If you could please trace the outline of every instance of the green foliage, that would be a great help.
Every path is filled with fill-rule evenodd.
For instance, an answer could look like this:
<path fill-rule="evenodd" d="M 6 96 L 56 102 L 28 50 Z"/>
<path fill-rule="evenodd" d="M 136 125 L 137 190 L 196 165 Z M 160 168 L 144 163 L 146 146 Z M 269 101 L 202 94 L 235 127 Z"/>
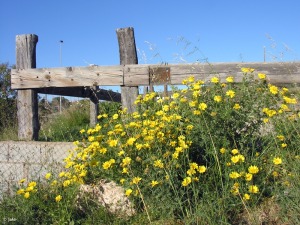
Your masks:
<path fill-rule="evenodd" d="M 260 224 L 264 223 L 281 224 L 287 221 L 299 222 L 299 173 L 299 115 L 296 108 L 297 101 L 289 92 L 287 88 L 279 88 L 266 82 L 265 74 L 255 73 L 251 68 L 243 68 L 244 77 L 242 83 L 235 83 L 233 77 L 228 77 L 222 83 L 217 76 L 211 78 L 210 82 L 198 81 L 191 77 L 183 81 L 186 88 L 174 91 L 171 97 L 163 98 L 156 93 L 149 93 L 136 99 L 137 111 L 131 114 L 119 109 L 119 105 L 103 105 L 98 124 L 92 128 L 80 129 L 81 136 L 74 142 L 77 146 L 65 160 L 65 170 L 58 177 L 48 181 L 48 189 L 42 186 L 33 190 L 27 190 L 30 183 L 24 188 L 20 188 L 11 206 L 15 211 L 20 203 L 25 208 L 23 212 L 33 219 L 32 204 L 36 204 L 42 214 L 40 222 L 49 221 L 56 223 L 90 224 L 99 222 L 109 224 L 242 224 Z M 93 185 L 103 178 L 114 181 L 124 187 L 124 192 L 134 204 L 137 214 L 129 219 L 113 217 L 88 198 L 84 203 L 87 210 L 83 213 L 78 211 L 75 206 L 78 185 L 83 183 Z M 41 203 L 45 193 L 51 202 Z"/>
<path fill-rule="evenodd" d="M 40 140 L 53 141 L 71 141 L 78 138 L 78 131 L 83 127 L 89 126 L 89 101 L 85 100 L 76 102 L 69 108 L 65 110 L 60 114 L 59 112 L 51 115 L 52 118 L 49 118 L 49 121 L 42 125 L 40 133 Z"/>
<path fill-rule="evenodd" d="M 77 102 L 69 103 L 64 100 L 64 107 L 67 104 L 71 104 L 71 106 L 60 113 L 53 113 L 48 116 L 48 121 L 42 124 L 40 135 L 40 140 L 53 141 L 72 141 L 80 138 L 80 134 L 78 131 L 83 128 L 87 129 L 89 126 L 90 115 L 89 114 L 89 108 L 90 100 L 82 100 Z M 100 102 L 99 107 L 101 112 L 109 113 L 110 114 L 115 112 L 119 109 L 120 105 L 119 103 L 107 102 Z"/>
<path fill-rule="evenodd" d="M 16 133 L 11 131 L 16 131 L 16 127 L 15 129 L 17 119 L 16 92 L 12 90 L 11 91 L 10 80 L 10 67 L 7 62 L 6 64 L 0 64 L 0 139 L 7 139 L 8 134 L 12 133 Z"/>

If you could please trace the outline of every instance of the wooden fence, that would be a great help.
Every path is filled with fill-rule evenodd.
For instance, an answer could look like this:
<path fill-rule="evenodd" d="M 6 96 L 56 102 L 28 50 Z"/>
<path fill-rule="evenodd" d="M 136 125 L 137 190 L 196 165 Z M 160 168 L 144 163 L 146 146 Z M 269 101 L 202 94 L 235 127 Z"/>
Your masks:
<path fill-rule="evenodd" d="M 243 67 L 251 67 L 262 73 L 266 73 L 270 82 L 276 84 L 287 84 L 300 83 L 300 62 L 262 63 L 204 63 L 172 65 L 138 65 L 138 61 L 137 56 L 133 28 L 116 29 L 119 44 L 120 60 L 120 65 L 106 66 L 71 67 L 57 68 L 40 68 L 36 69 L 36 45 L 39 38 L 35 35 L 18 35 L 16 38 L 16 45 L 17 68 L 12 71 L 11 78 L 12 88 L 18 90 L 18 113 L 19 129 L 18 134 L 20 140 L 37 140 L 39 127 L 38 121 L 37 98 L 37 93 L 56 94 L 69 96 L 86 97 L 91 98 L 91 116 L 93 123 L 96 123 L 96 118 L 99 99 L 117 101 L 121 100 L 123 107 L 127 107 L 129 112 L 134 111 L 134 101 L 138 94 L 138 86 L 169 85 L 181 84 L 182 80 L 192 75 L 197 79 L 201 79 L 207 81 L 213 76 L 218 76 L 223 82 L 229 74 L 234 77 L 236 82 L 240 82 L 243 76 L 241 69 Z M 97 90 L 101 85 L 110 86 L 121 86 L 121 94 L 103 90 Z M 25 126 L 22 121 L 30 121 Z"/>

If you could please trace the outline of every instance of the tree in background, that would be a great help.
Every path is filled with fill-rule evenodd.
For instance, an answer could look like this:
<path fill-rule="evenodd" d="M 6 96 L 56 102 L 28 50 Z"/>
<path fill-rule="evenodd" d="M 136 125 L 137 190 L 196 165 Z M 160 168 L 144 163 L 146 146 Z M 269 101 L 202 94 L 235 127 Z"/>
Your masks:
<path fill-rule="evenodd" d="M 17 114 L 16 95 L 16 91 L 11 89 L 11 84 L 10 77 L 11 79 L 11 74 L 10 72 L 12 67 L 7 63 L 1 63 L 0 66 L 0 133 L 2 133 L 3 129 L 4 128 L 8 126 L 12 126 L 16 124 L 17 118 Z"/>

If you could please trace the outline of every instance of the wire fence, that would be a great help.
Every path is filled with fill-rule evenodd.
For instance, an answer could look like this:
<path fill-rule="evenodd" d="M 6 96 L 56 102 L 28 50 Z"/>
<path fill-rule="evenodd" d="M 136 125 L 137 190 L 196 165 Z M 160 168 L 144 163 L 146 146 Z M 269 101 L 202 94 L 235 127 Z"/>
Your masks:
<path fill-rule="evenodd" d="M 63 166 L 63 160 L 67 155 L 69 150 L 74 148 L 73 144 L 69 142 L 28 142 L 4 141 L 0 143 L 0 153 L 1 151 L 0 160 L 0 196 L 2 197 L 5 195 L 12 195 L 16 189 L 20 180 L 25 178 L 26 182 L 35 181 L 43 179 L 44 175 L 48 172 L 54 173 L 55 174 L 62 170 Z"/>
<path fill-rule="evenodd" d="M 18 125 L 17 112 L 17 100 L 14 98 L 10 98 L 6 99 L 0 99 L 0 199 L 5 195 L 9 195 L 13 194 L 18 186 L 18 182 L 22 179 L 26 179 L 27 183 L 31 180 L 40 180 L 48 172 L 55 173 L 62 170 L 63 166 L 63 160 L 67 155 L 69 149 L 70 151 L 74 147 L 71 141 L 71 132 L 75 133 L 75 129 L 68 132 L 68 128 L 62 129 L 67 126 L 61 122 L 64 116 L 71 107 L 71 103 L 62 105 L 65 106 L 60 114 L 57 108 L 57 104 L 54 99 L 48 102 L 43 100 L 43 98 L 39 98 L 38 109 L 40 115 L 39 118 L 38 125 L 40 129 L 38 141 L 18 141 L 18 126 L 25 126 L 34 122 L 35 121 L 20 120 Z M 81 105 L 81 111 L 76 108 L 77 112 L 86 113 L 85 117 L 88 117 L 88 110 L 85 103 L 88 100 L 82 100 L 84 103 L 76 103 L 77 105 Z M 59 130 L 64 132 L 64 136 L 53 135 Z M 50 132 L 46 129 L 50 128 L 53 123 L 57 124 Z M 56 142 L 49 142 L 53 139 L 52 135 L 56 138 Z M 84 121 L 88 124 L 88 118 Z M 21 105 L 26 103 L 25 101 Z M 70 128 L 72 125 L 68 125 Z"/>
<path fill-rule="evenodd" d="M 39 135 L 37 141 L 18 141 L 18 126 L 27 127 L 36 121 L 22 120 L 18 121 L 17 98 L 10 98 L 7 102 L 0 98 L 0 199 L 5 195 L 12 195 L 18 187 L 20 179 L 26 179 L 26 182 L 43 179 L 47 172 L 56 173 L 60 172 L 63 168 L 63 160 L 74 147 L 73 142 L 80 139 L 80 130 L 90 128 L 90 99 L 65 97 L 61 97 L 53 95 L 40 94 L 38 97 L 38 119 L 37 124 L 39 131 Z M 99 104 L 100 112 L 112 114 L 120 109 L 120 103 L 114 102 L 101 101 L 98 98 Z M 21 102 L 18 107 L 22 107 L 27 102 Z M 33 112 L 28 109 L 28 114 Z"/>

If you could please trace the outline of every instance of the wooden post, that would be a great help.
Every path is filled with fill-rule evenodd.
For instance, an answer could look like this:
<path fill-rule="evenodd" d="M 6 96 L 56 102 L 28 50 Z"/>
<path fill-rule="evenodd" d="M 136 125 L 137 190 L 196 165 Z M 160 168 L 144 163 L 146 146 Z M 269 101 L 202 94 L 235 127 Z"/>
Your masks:
<path fill-rule="evenodd" d="M 131 27 L 127 27 L 129 28 L 125 28 L 117 29 L 117 34 L 119 46 L 120 62 L 121 65 L 136 64 L 138 64 L 138 61 L 136 48 L 134 34 L 134 29 Z M 130 113 L 134 112 L 136 108 L 135 107 L 134 102 L 136 99 L 139 93 L 138 92 L 138 87 L 136 86 L 121 86 L 121 96 L 122 106 L 123 108 L 127 108 L 129 113 Z"/>
<path fill-rule="evenodd" d="M 18 136 L 19 140 L 37 140 L 38 138 L 39 127 L 38 112 L 38 101 L 37 92 L 31 89 L 25 90 L 18 90 L 17 97 L 17 105 L 18 113 L 17 111 L 18 121 Z M 33 34 L 29 34 L 25 35 L 16 35 L 16 69 L 23 69 L 36 68 L 36 45 L 38 41 L 38 36 Z"/>
<path fill-rule="evenodd" d="M 92 92 L 93 92 L 92 95 L 93 95 L 90 99 L 90 126 L 93 127 L 96 125 L 98 120 L 97 117 L 99 113 L 99 100 L 97 96 L 97 92 L 99 89 L 99 87 L 97 86 L 92 86 L 94 87 L 90 87 Z"/>

